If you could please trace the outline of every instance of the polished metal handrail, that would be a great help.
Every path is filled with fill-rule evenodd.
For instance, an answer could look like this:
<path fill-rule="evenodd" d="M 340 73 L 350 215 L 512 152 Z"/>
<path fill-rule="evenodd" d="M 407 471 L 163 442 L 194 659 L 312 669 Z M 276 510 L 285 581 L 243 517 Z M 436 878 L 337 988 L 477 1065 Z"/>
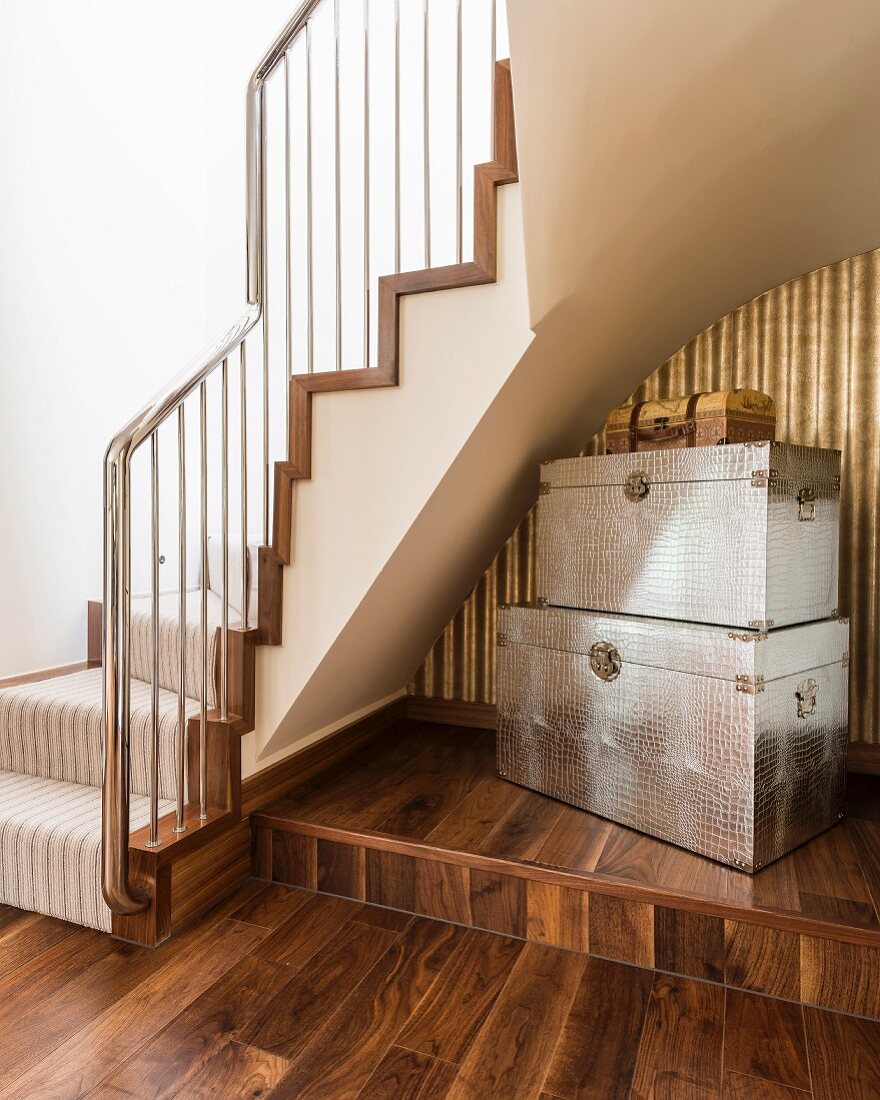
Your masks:
<path fill-rule="evenodd" d="M 322 0 L 304 0 L 261 60 L 248 83 L 246 125 L 247 217 L 247 306 L 232 326 L 204 350 L 111 440 L 104 457 L 103 707 L 105 747 L 102 824 L 102 890 L 108 906 L 115 914 L 128 915 L 141 911 L 148 903 L 131 884 L 129 873 L 130 762 L 129 751 L 131 619 L 131 524 L 130 497 L 132 456 L 143 442 L 151 439 L 154 472 L 157 464 L 157 431 L 232 353 L 240 349 L 247 335 L 261 319 L 265 273 L 265 160 L 264 85 Z M 205 678 L 203 673 L 202 710 L 202 737 L 200 745 L 200 813 L 205 815 Z M 156 843 L 158 782 L 154 773 L 151 785 L 151 843 Z M 154 685 L 151 773 L 156 772 L 157 704 Z M 152 610 L 154 639 L 158 631 L 157 580 L 154 569 Z M 206 658 L 205 613 L 202 617 L 203 666 Z M 242 617 L 247 620 L 247 592 L 243 594 Z M 223 606 L 228 605 L 225 560 Z M 177 828 L 183 829 L 183 818 L 178 805 Z M 241 551 L 247 559 L 246 530 Z M 154 532 L 158 521 L 154 502 L 153 520 Z M 154 668 L 153 683 L 157 682 L 158 671 Z M 183 661 L 180 668 L 182 691 Z"/>
<path fill-rule="evenodd" d="M 198 790 L 198 819 L 209 818 L 207 752 L 210 688 L 216 688 L 216 713 L 221 721 L 231 719 L 229 704 L 229 427 L 229 359 L 239 356 L 240 574 L 242 627 L 247 629 L 250 597 L 248 527 L 247 337 L 259 325 L 261 329 L 261 425 L 262 535 L 264 546 L 270 541 L 270 381 L 267 129 L 267 82 L 282 67 L 284 90 L 284 239 L 283 309 L 279 309 L 279 336 L 284 339 L 284 409 L 289 454 L 290 377 L 294 373 L 290 81 L 296 39 L 303 37 L 305 141 L 304 289 L 306 301 L 302 351 L 309 374 L 315 370 L 314 206 L 312 146 L 316 104 L 326 110 L 331 121 L 333 211 L 335 369 L 342 370 L 349 357 L 344 313 L 363 308 L 363 365 L 370 367 L 372 309 L 377 307 L 371 250 L 371 115 L 370 0 L 362 0 L 363 36 L 363 297 L 352 293 L 343 276 L 344 253 L 350 252 L 349 229 L 343 241 L 342 65 L 341 0 L 304 0 L 250 75 L 246 98 L 246 304 L 235 322 L 204 350 L 112 439 L 104 458 L 104 669 L 103 894 L 113 913 L 131 915 L 146 907 L 129 875 L 131 614 L 131 508 L 132 458 L 144 442 L 150 441 L 151 501 L 151 644 L 149 751 L 149 847 L 159 847 L 160 674 L 159 521 L 159 430 L 176 418 L 178 522 L 177 726 L 174 833 L 187 832 L 186 792 L 187 636 L 186 401 L 191 397 L 199 403 L 199 657 L 197 677 L 199 744 L 192 778 Z M 208 383 L 217 373 L 220 381 L 220 425 L 215 438 L 221 454 L 218 685 L 209 656 L 209 577 L 208 530 Z M 418 142 L 424 222 L 422 244 L 425 266 L 430 268 L 439 232 L 432 236 L 432 115 L 439 105 L 430 88 L 430 0 L 413 0 L 413 12 L 421 12 L 421 146 Z M 401 0 L 393 0 L 390 11 L 394 73 L 393 126 L 392 228 L 388 231 L 395 273 L 402 269 L 402 53 Z M 454 76 L 450 81 L 454 122 L 454 240 L 450 254 L 463 261 L 463 0 L 454 0 Z M 332 11 L 333 89 L 328 95 L 313 94 L 312 16 L 324 2 Z M 492 68 L 494 73 L 496 41 L 496 0 L 479 0 L 490 22 Z M 280 293 L 272 299 L 273 315 Z"/>

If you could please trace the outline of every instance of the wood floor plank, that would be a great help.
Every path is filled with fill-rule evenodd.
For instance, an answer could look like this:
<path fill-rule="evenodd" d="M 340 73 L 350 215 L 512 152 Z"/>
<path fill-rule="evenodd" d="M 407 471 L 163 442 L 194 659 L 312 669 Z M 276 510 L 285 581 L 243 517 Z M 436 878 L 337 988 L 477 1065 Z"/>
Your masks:
<path fill-rule="evenodd" d="M 597 958 L 589 958 L 544 1085 L 548 1092 L 565 1100 L 628 1100 L 645 1017 L 652 989 L 653 975 L 650 971 Z"/>
<path fill-rule="evenodd" d="M 365 859 L 365 898 L 369 902 L 411 912 L 415 911 L 416 901 L 416 889 L 417 861 L 414 857 L 405 854 L 371 849 L 367 849 Z"/>
<path fill-rule="evenodd" d="M 797 874 L 797 865 L 800 849 L 751 875 L 729 869 L 723 882 L 724 892 L 723 897 L 733 903 L 749 909 L 760 908 L 772 908 L 794 913 L 801 913 L 800 885 Z"/>
<path fill-rule="evenodd" d="M 259 926 L 271 930 L 275 930 L 305 904 L 313 896 L 310 891 L 281 884 L 274 883 L 267 885 L 257 894 L 232 911 L 230 915 L 232 919 Z"/>
<path fill-rule="evenodd" d="M 811 1092 L 796 1089 L 774 1082 L 731 1072 L 725 1072 L 722 1093 L 722 1100 L 809 1100 L 812 1096 Z"/>
<path fill-rule="evenodd" d="M 240 961 L 172 1020 L 148 1042 L 107 1077 L 103 1084 L 123 1095 L 142 1097 L 143 1082 L 150 1081 L 150 1100 L 169 1100 L 201 1075 L 206 1066 L 251 1023 L 252 1017 L 264 1000 L 291 980 L 290 970 L 283 965 L 249 956 Z"/>
<path fill-rule="evenodd" d="M 376 927 L 402 932 L 412 923 L 413 916 L 407 913 L 375 905 L 365 904 L 352 919 L 356 922 L 366 924 Z"/>
<path fill-rule="evenodd" d="M 601 956 L 650 968 L 655 965 L 654 907 L 646 903 L 597 893 L 590 894 L 589 934 L 590 952 Z"/>
<path fill-rule="evenodd" d="M 451 1100 L 478 1100 L 490 1096 L 498 1100 L 527 1100 L 540 1095 L 552 1054 L 569 1014 L 586 965 L 584 956 L 526 943 L 484 1025 L 472 1046 L 448 1095 Z"/>
<path fill-rule="evenodd" d="M 451 814 L 429 833 L 425 839 L 431 844 L 441 847 L 476 850 L 496 823 L 510 808 L 519 789 L 496 777 L 490 777 L 479 783 Z"/>
<path fill-rule="evenodd" d="M 266 1095 L 283 1077 L 290 1065 L 287 1061 L 257 1048 L 245 1046 L 235 1041 L 230 1041 L 222 1046 L 203 1066 L 200 1072 L 179 1091 L 174 1094 L 176 1100 L 215 1100 L 219 1096 L 225 1100 L 245 1100 Z"/>
<path fill-rule="evenodd" d="M 527 939 L 578 951 L 587 951 L 589 944 L 589 895 L 587 891 L 559 885 L 531 880 L 527 882 Z"/>
<path fill-rule="evenodd" d="M 240 1042 L 260 1048 L 289 1061 L 302 1052 L 316 1031 L 340 1005 L 340 993 L 352 990 L 388 950 L 398 937 L 398 932 L 352 922 L 344 927 L 325 948 L 319 951 L 282 986 L 272 996 L 267 992 L 248 1025 L 237 1032 Z"/>
<path fill-rule="evenodd" d="M 880 1020 L 880 949 L 807 936 L 800 936 L 801 999 L 807 1003 Z"/>
<path fill-rule="evenodd" d="M 876 1100 L 880 1095 L 880 1023 L 804 1006 L 804 1012 L 814 1100 Z"/>
<path fill-rule="evenodd" d="M 76 929 L 76 934 L 65 936 L 9 973 L 0 973 L 0 1034 L 4 1033 L 6 1026 L 13 1026 L 20 1015 L 34 1004 L 51 1001 L 68 983 L 113 952 L 116 946 L 110 937 L 96 931 Z"/>
<path fill-rule="evenodd" d="M 731 872 L 716 862 L 624 827 L 614 825 L 595 870 L 600 873 L 648 885 L 662 885 L 704 896 L 723 897 L 725 880 Z"/>
<path fill-rule="evenodd" d="M 458 1071 L 458 1066 L 394 1045 L 379 1064 L 358 1096 L 358 1100 L 442 1100 L 447 1094 Z"/>
<path fill-rule="evenodd" d="M 698 978 L 720 982 L 724 981 L 725 949 L 725 937 L 724 922 L 721 918 L 656 905 L 654 909 L 655 957 L 655 966 L 659 969 Z"/>
<path fill-rule="evenodd" d="M 724 1069 L 754 1077 L 763 1078 L 806 1091 L 811 1088 L 802 1009 L 798 1004 L 728 988 L 726 992 L 724 1058 Z"/>
<path fill-rule="evenodd" d="M 79 961 L 85 964 L 76 972 L 71 969 L 68 980 L 56 989 L 48 1000 L 38 999 L 19 1007 L 1 1022 L 3 1041 L 0 1045 L 0 1088 L 7 1087 L 58 1046 L 97 1019 L 104 1012 L 164 966 L 164 961 L 155 951 L 103 937 L 109 949 L 87 962 L 85 951 Z"/>
<path fill-rule="evenodd" d="M 361 907 L 359 902 L 322 895 L 313 895 L 257 946 L 253 953 L 259 958 L 295 967 L 303 966 L 314 954 L 328 943 L 344 925 L 357 915 Z"/>
<path fill-rule="evenodd" d="M 674 976 L 657 974 L 654 981 L 638 1055 L 631 1096 L 635 1100 L 657 1100 L 674 1097 L 678 1100 L 719 1100 L 721 1095 L 724 1000 L 724 991 L 721 987 Z"/>
<path fill-rule="evenodd" d="M 470 874 L 471 904 L 472 919 L 476 926 L 503 934 L 525 938 L 527 931 L 527 883 L 524 879 L 509 875 L 472 869 Z"/>
<path fill-rule="evenodd" d="M 561 814 L 535 858 L 537 862 L 561 868 L 586 871 L 594 871 L 611 833 L 613 823 L 571 806 L 563 806 Z"/>
<path fill-rule="evenodd" d="M 417 768 L 418 758 L 416 762 L 388 775 L 365 774 L 352 781 L 352 789 L 346 792 L 345 802 L 330 801 L 327 805 L 311 809 L 309 820 L 319 823 L 330 824 L 344 828 L 377 830 L 381 824 L 390 814 L 416 796 L 434 778 L 431 772 Z"/>
<path fill-rule="evenodd" d="M 321 891 L 363 901 L 365 897 L 365 849 L 358 845 L 343 844 L 318 838 L 317 843 L 317 888 Z"/>
<path fill-rule="evenodd" d="M 473 924 L 471 901 L 471 868 L 457 864 L 434 861 L 417 861 L 415 877 L 415 889 L 414 908 L 416 912 L 437 918 L 467 925 Z"/>
<path fill-rule="evenodd" d="M 387 816 L 377 827 L 381 831 L 416 839 L 425 837 L 447 817 L 481 781 L 494 775 L 494 747 L 492 739 L 481 737 L 470 744 L 454 744 L 455 756 L 410 799 Z"/>
<path fill-rule="evenodd" d="M 522 941 L 476 930 L 469 930 L 447 962 L 431 989 L 399 1036 L 397 1042 L 404 1047 L 454 1063 L 461 1063 L 485 1020 L 523 948 Z"/>
<path fill-rule="evenodd" d="M 308 1049 L 292 1062 L 290 1071 L 273 1092 L 271 1096 L 334 1100 L 346 1100 L 357 1096 L 462 939 L 465 932 L 457 926 L 416 918 L 403 936 L 397 940 L 365 978 L 343 1001 L 339 1009 L 314 1035 Z"/>
<path fill-rule="evenodd" d="M 161 951 L 166 958 L 156 972 L 45 1057 L 14 1083 L 10 1094 L 36 1100 L 72 1100 L 89 1092 L 144 1044 L 160 1032 L 165 1026 L 247 954 L 266 933 L 258 927 L 230 921 L 203 924 L 181 935 L 177 949 L 172 952 L 174 941 Z"/>
<path fill-rule="evenodd" d="M 768 927 L 727 920 L 725 924 L 725 981 L 730 985 L 792 1000 L 799 1000 L 801 995 L 800 939 L 797 934 Z"/>
<path fill-rule="evenodd" d="M 18 968 L 41 955 L 49 948 L 72 935 L 77 929 L 75 925 L 43 915 L 5 907 L 4 923 L 0 931 L 0 985 L 7 979 L 12 978 Z"/>
<path fill-rule="evenodd" d="M 562 813 L 562 804 L 529 790 L 520 790 L 512 799 L 507 810 L 485 835 L 477 850 L 484 854 L 519 860 L 531 860 L 537 855 Z"/>
<path fill-rule="evenodd" d="M 300 810 L 329 804 L 335 798 L 344 800 L 346 790 L 356 788 L 359 779 L 369 768 L 369 774 L 376 776 L 409 765 L 436 737 L 436 733 L 424 724 L 407 723 L 403 726 L 390 730 L 355 753 L 336 762 L 333 766 L 318 773 L 309 780 L 292 788 L 283 801 L 288 807 Z"/>
<path fill-rule="evenodd" d="M 857 857 L 870 895 L 875 913 L 880 917 L 880 822 L 852 818 L 846 822 L 847 833 Z"/>
<path fill-rule="evenodd" d="M 372 759 L 361 768 L 351 771 L 321 794 L 310 797 L 305 805 L 307 812 L 305 820 L 330 823 L 349 828 L 377 829 L 380 823 L 426 788 L 438 774 L 448 774 L 450 757 L 448 746 L 444 741 L 422 731 L 410 740 L 412 752 L 406 751 L 399 764 L 390 763 L 394 754 L 387 752 Z"/>
<path fill-rule="evenodd" d="M 802 910 L 812 915 L 829 917 L 849 924 L 853 913 L 865 913 L 861 921 L 880 928 L 865 876 L 846 828 L 841 824 L 815 838 L 808 844 L 802 846 L 797 853 L 797 871 Z"/>

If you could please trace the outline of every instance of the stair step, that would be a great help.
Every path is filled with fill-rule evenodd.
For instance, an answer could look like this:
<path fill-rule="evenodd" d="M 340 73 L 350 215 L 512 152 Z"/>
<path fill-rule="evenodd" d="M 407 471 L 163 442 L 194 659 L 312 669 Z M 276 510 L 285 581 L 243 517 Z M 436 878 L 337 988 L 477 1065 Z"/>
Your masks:
<path fill-rule="evenodd" d="M 853 817 L 752 877 L 506 782 L 495 774 L 492 744 L 474 731 L 410 723 L 376 746 L 366 762 L 312 781 L 251 818 L 255 873 L 258 877 L 627 962 L 880 1019 L 880 998 L 864 975 L 880 984 L 880 920 L 872 898 L 879 898 L 880 831 L 873 821 Z"/>
<path fill-rule="evenodd" d="M 66 676 L 0 689 L 0 770 L 99 788 L 102 781 L 103 740 L 102 669 L 90 669 Z M 148 793 L 151 728 L 151 689 L 148 683 L 133 679 L 131 683 L 131 790 L 138 795 Z M 159 773 L 159 798 L 173 798 L 175 790 L 178 699 L 176 692 L 161 689 L 159 693 L 160 736 Z M 185 708 L 188 716 L 198 712 L 199 704 L 190 698 Z"/>
<path fill-rule="evenodd" d="M 111 914 L 101 895 L 101 788 L 2 770 L 0 774 L 0 903 L 37 912 L 103 931 L 111 931 Z M 132 830 L 142 827 L 149 821 L 149 800 L 141 795 L 132 795 L 130 820 Z M 159 808 L 160 814 L 172 811 L 173 803 L 162 799 Z"/>
<path fill-rule="evenodd" d="M 158 676 L 160 688 L 177 693 L 179 678 L 179 596 L 177 592 L 168 592 L 159 597 L 159 649 Z M 132 678 L 149 684 L 152 676 L 152 625 L 151 602 L 150 597 L 139 597 L 132 600 L 130 661 Z M 194 700 L 201 696 L 201 592 L 197 589 L 186 592 L 185 695 Z M 207 650 L 208 682 L 208 707 L 216 707 L 215 671 L 217 660 L 217 629 L 221 624 L 222 602 L 214 592 L 209 590 L 207 604 L 208 642 Z M 230 622 L 234 616 L 230 610 Z"/>

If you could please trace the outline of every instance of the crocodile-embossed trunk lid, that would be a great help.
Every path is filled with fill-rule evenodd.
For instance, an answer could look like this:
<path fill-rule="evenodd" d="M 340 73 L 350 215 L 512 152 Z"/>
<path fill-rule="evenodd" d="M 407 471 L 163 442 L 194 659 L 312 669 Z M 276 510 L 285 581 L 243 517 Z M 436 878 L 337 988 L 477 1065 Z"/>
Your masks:
<path fill-rule="evenodd" d="M 844 806 L 847 732 L 847 623 L 833 620 L 762 633 L 554 608 L 509 607 L 498 610 L 498 769 L 507 779 L 746 871 L 757 870 L 838 821 Z"/>
<path fill-rule="evenodd" d="M 840 452 L 780 443 L 746 444 L 559 460 L 542 465 L 537 530 L 537 595 L 551 605 L 758 629 L 830 618 L 838 606 Z"/>

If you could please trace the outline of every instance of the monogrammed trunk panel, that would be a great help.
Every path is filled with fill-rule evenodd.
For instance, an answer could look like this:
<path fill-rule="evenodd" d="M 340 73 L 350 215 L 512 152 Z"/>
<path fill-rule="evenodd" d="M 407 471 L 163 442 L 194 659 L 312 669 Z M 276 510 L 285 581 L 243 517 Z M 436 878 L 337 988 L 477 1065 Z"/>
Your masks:
<path fill-rule="evenodd" d="M 542 465 L 538 513 L 536 582 L 538 599 L 552 605 L 736 626 L 782 626 L 830 617 L 838 606 L 840 452 L 779 443 L 751 443 L 560 460 Z"/>
<path fill-rule="evenodd" d="M 760 868 L 836 822 L 844 809 L 846 751 L 848 623 L 830 620 L 765 633 L 553 608 L 508 607 L 498 610 L 498 772 L 510 780 L 706 856 L 749 871 Z"/>

